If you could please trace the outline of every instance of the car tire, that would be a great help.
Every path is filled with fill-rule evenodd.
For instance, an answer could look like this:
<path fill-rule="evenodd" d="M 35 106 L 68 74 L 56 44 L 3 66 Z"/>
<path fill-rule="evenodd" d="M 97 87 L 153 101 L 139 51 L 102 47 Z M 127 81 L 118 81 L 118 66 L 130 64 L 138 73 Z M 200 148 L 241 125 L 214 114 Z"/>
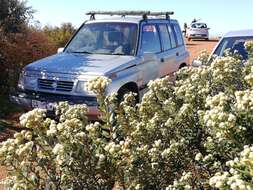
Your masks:
<path fill-rule="evenodd" d="M 179 66 L 179 70 L 185 67 L 187 67 L 187 64 L 184 63 Z"/>
<path fill-rule="evenodd" d="M 135 93 L 137 92 L 134 92 L 128 89 L 129 88 L 122 87 L 118 92 L 118 101 L 119 105 L 124 99 L 124 96 L 129 93 L 131 92 Z M 138 103 L 138 95 L 136 95 L 135 99 L 136 97 L 136 102 L 134 103 Z"/>
<path fill-rule="evenodd" d="M 191 41 L 191 38 L 188 37 L 188 41 Z"/>
<path fill-rule="evenodd" d="M 209 41 L 209 38 L 206 38 L 205 41 Z"/>

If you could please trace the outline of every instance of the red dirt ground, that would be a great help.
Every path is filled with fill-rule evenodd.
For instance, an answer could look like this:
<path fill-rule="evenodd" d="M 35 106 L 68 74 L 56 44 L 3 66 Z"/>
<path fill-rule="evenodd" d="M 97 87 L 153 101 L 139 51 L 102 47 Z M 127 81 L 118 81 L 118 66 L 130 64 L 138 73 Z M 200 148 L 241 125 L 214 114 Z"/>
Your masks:
<path fill-rule="evenodd" d="M 208 41 L 202 41 L 200 40 L 196 41 L 198 40 L 191 41 L 187 41 L 187 39 L 184 41 L 186 41 L 186 45 L 188 50 L 189 50 L 190 54 L 190 60 L 192 63 L 192 60 L 196 59 L 201 51 L 206 50 L 211 53 L 213 49 L 216 45 L 218 43 L 218 39 L 212 39 Z"/>

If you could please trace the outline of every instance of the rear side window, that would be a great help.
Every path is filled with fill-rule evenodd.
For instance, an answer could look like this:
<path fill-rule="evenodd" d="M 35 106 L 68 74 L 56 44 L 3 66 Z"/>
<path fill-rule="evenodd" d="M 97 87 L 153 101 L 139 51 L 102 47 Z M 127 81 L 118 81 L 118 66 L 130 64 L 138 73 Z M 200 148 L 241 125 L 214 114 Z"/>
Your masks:
<path fill-rule="evenodd" d="M 184 43 L 183 37 L 182 36 L 182 32 L 179 26 L 180 25 L 173 25 L 175 33 L 176 33 L 177 40 L 177 44 L 178 46 L 182 46 Z"/>
<path fill-rule="evenodd" d="M 170 37 L 168 32 L 168 28 L 167 28 L 166 24 L 161 24 L 160 26 L 159 24 L 159 29 L 162 42 L 163 46 L 163 47 L 165 51 L 171 49 L 171 42 Z"/>
<path fill-rule="evenodd" d="M 172 28 L 171 25 L 167 25 L 170 37 L 171 41 L 172 48 L 175 48 L 177 46 L 176 42 L 176 38 Z"/>
<path fill-rule="evenodd" d="M 142 30 L 142 35 L 141 48 L 141 52 L 144 53 L 146 52 L 155 53 L 161 52 L 161 47 L 159 35 L 157 30 L 156 25 L 152 24 L 145 24 L 147 25 L 143 25 Z"/>

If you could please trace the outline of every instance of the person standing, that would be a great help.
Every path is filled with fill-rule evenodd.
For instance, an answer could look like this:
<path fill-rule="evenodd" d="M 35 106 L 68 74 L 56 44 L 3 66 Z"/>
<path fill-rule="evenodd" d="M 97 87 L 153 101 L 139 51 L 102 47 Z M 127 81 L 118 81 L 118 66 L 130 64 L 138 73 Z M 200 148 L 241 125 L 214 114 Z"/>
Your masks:
<path fill-rule="evenodd" d="M 184 37 L 186 37 L 187 27 L 187 23 L 184 23 L 184 27 L 183 34 L 184 32 Z"/>
<path fill-rule="evenodd" d="M 194 18 L 192 22 L 192 23 L 196 23 L 198 21 Z"/>

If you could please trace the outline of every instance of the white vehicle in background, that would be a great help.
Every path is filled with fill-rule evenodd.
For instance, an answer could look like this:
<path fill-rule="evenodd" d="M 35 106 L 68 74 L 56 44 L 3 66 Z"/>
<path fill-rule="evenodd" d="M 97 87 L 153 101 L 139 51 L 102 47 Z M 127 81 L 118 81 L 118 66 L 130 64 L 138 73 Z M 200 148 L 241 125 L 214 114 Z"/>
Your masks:
<path fill-rule="evenodd" d="M 211 54 L 208 62 L 211 64 L 213 56 L 217 56 L 219 57 L 224 56 L 225 52 L 225 50 L 229 50 L 232 53 L 237 53 L 241 56 L 243 60 L 247 60 L 248 58 L 248 53 L 245 48 L 244 44 L 248 41 L 253 41 L 253 29 L 249 30 L 247 30 L 231 31 L 225 34 L 218 43 Z M 194 60 L 192 64 L 192 66 L 193 66 L 197 67 L 202 65 L 202 63 L 198 60 Z"/>
<path fill-rule="evenodd" d="M 243 60 L 249 59 L 248 58 L 248 54 L 244 46 L 245 42 L 249 41 L 253 41 L 253 29 L 249 30 L 247 30 L 231 31 L 224 35 L 222 39 L 221 39 L 212 53 L 212 55 L 221 56 L 223 56 L 225 51 L 225 50 L 229 49 L 232 53 L 236 52 L 240 55 L 241 55 Z"/>
<path fill-rule="evenodd" d="M 190 25 L 191 26 L 187 28 L 186 32 L 186 36 L 190 42 L 191 39 L 200 39 L 209 40 L 209 29 L 211 28 L 208 28 L 206 23 L 194 22 Z"/>

